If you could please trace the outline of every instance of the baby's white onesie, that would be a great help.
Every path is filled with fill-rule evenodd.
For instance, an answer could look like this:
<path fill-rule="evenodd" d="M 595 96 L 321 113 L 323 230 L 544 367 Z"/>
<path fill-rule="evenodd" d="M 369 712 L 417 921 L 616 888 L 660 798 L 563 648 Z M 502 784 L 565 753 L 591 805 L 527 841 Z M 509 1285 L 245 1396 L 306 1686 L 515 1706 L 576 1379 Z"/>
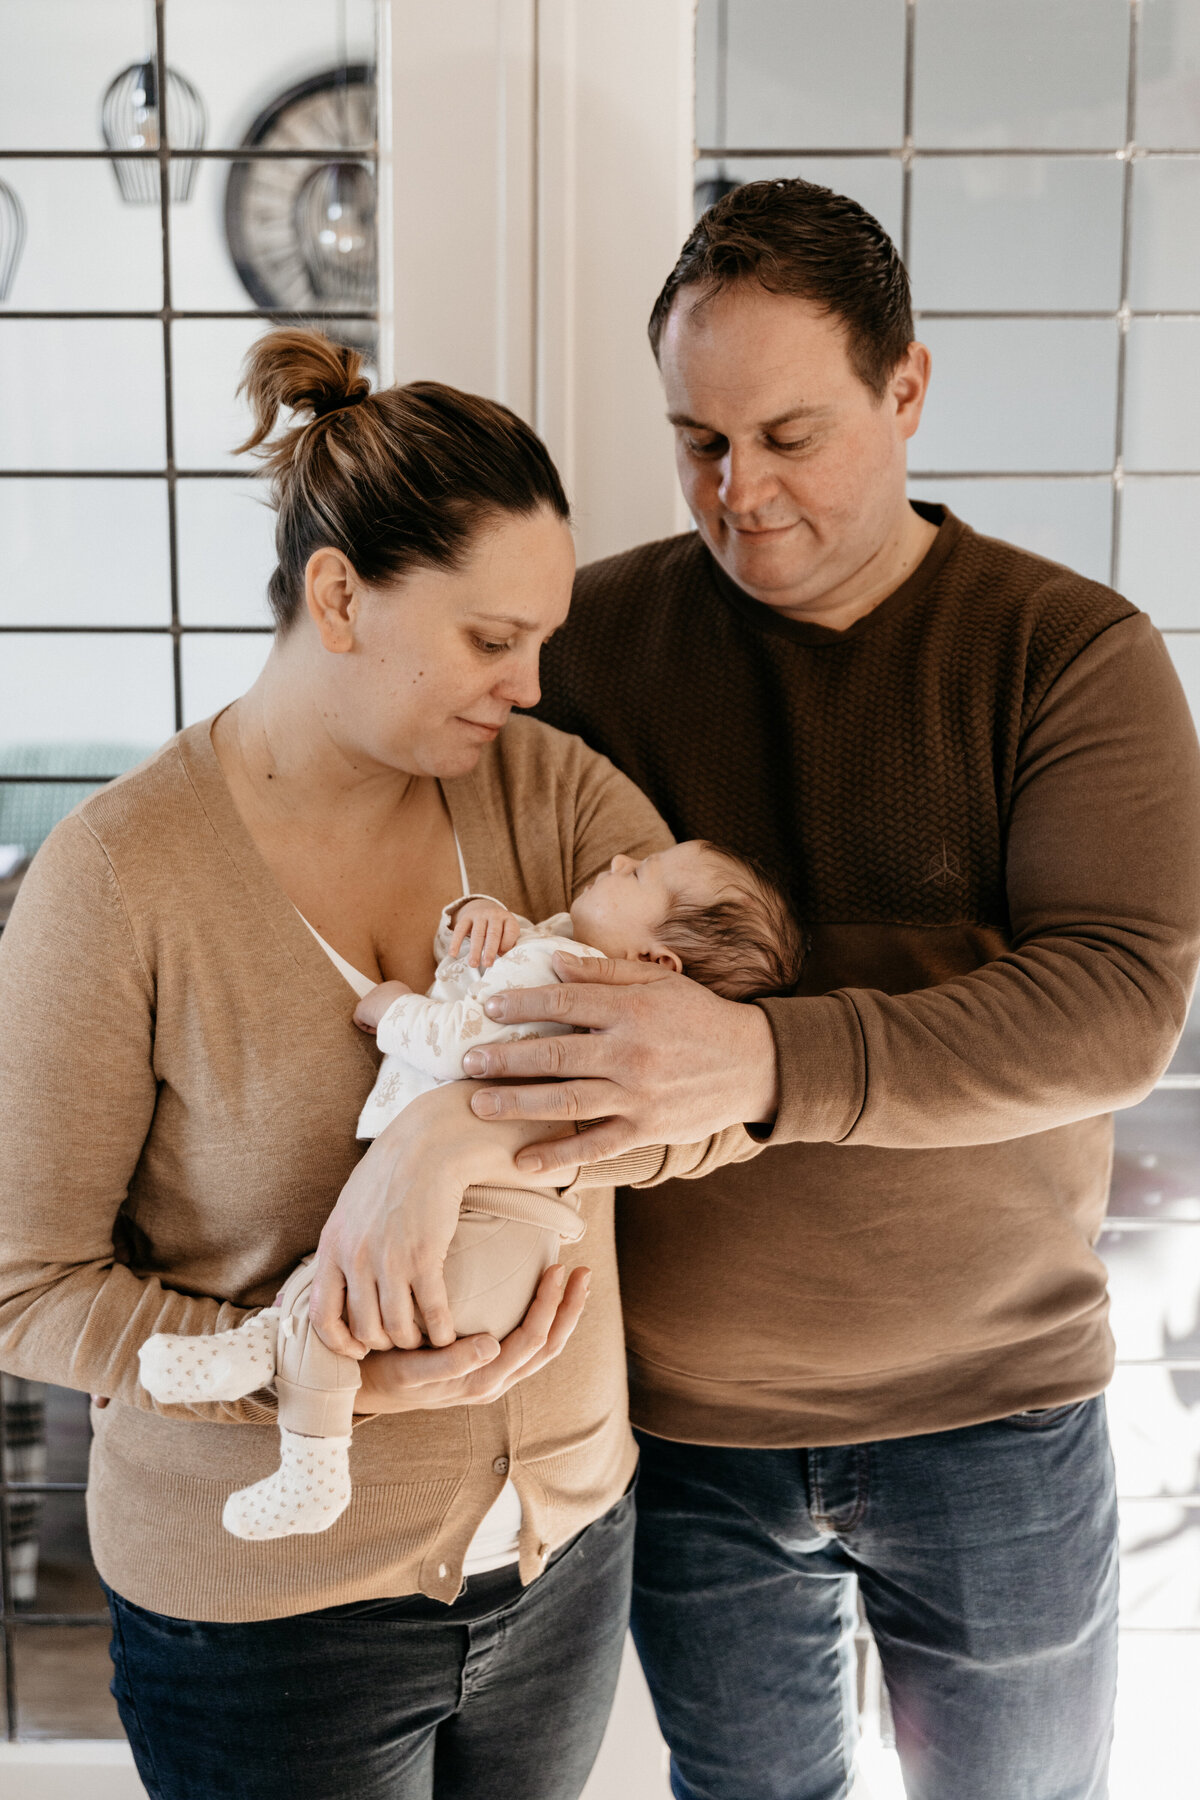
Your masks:
<path fill-rule="evenodd" d="M 556 914 L 537 925 L 519 917 L 520 931 L 517 944 L 484 971 L 468 965 L 469 940 L 457 957 L 449 955 L 454 919 L 467 900 L 492 897 L 465 894 L 442 911 L 433 947 L 439 960 L 433 984 L 424 996 L 413 994 L 396 999 L 378 1025 L 375 1042 L 386 1057 L 358 1121 L 358 1138 L 374 1138 L 417 1096 L 437 1086 L 463 1078 L 462 1059 L 467 1050 L 484 1044 L 568 1033 L 572 1027 L 549 1022 L 510 1027 L 490 1020 L 483 1004 L 492 995 L 511 988 L 555 985 L 558 980 L 551 962 L 556 950 L 582 957 L 600 957 L 603 953 L 576 941 L 569 913 Z"/>

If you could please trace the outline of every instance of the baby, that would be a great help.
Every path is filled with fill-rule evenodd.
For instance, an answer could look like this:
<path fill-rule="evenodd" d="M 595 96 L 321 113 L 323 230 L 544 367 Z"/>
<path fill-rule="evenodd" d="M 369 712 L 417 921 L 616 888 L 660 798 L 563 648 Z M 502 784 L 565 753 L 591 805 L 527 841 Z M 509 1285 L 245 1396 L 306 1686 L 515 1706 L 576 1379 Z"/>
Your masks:
<path fill-rule="evenodd" d="M 781 891 L 761 869 L 709 843 L 695 839 L 638 860 L 621 854 L 578 896 L 569 911 L 533 925 L 488 896 L 465 896 L 444 910 L 433 944 L 438 961 L 434 983 L 423 997 L 398 981 L 383 981 L 360 1001 L 353 1018 L 362 1029 L 373 1032 L 386 1056 L 359 1120 L 358 1136 L 374 1137 L 419 1094 L 462 1077 L 462 1055 L 480 1044 L 568 1032 L 571 1027 L 547 1022 L 507 1028 L 490 1020 L 483 1006 L 490 995 L 517 986 L 545 986 L 558 980 L 551 961 L 555 952 L 644 961 L 687 975 L 729 1000 L 749 1000 L 790 990 L 800 975 L 804 938 Z M 156 1335 L 139 1351 L 142 1384 L 161 1402 L 232 1400 L 273 1383 L 278 1399 L 282 1463 L 270 1476 L 229 1496 L 222 1519 L 231 1533 L 256 1540 L 327 1529 L 346 1508 L 351 1494 L 348 1456 L 354 1397 L 361 1381 L 357 1362 L 328 1350 L 308 1322 L 311 1257 L 291 1274 L 275 1303 L 231 1331 L 199 1337 Z M 576 1242 L 585 1229 L 576 1207 L 553 1191 L 472 1188 L 444 1266 L 445 1286 L 459 1336 L 487 1332 L 501 1339 L 519 1323 L 562 1242 Z"/>

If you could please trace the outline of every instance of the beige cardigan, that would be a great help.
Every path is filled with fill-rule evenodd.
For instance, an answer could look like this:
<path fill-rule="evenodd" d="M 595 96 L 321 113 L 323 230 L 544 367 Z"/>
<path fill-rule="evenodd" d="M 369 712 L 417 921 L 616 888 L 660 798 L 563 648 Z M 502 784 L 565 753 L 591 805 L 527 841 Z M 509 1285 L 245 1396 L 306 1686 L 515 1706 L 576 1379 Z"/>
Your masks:
<path fill-rule="evenodd" d="M 564 1355 L 491 1406 L 381 1416 L 361 1423 L 352 1442 L 353 1505 L 328 1533 L 253 1544 L 234 1539 L 219 1524 L 227 1493 L 266 1474 L 278 1458 L 271 1397 L 189 1407 L 158 1406 L 138 1384 L 136 1350 L 153 1333 L 221 1330 L 268 1301 L 317 1235 L 360 1152 L 354 1125 L 379 1065 L 376 1050 L 350 1022 L 355 997 L 268 870 L 235 811 L 205 724 L 189 728 L 138 769 L 88 799 L 53 832 L 31 866 L 0 947 L 0 1365 L 14 1373 L 112 1396 L 111 1406 L 95 1412 L 88 1513 L 96 1562 L 106 1582 L 135 1603 L 184 1618 L 249 1621 L 415 1590 L 450 1602 L 460 1588 L 462 1555 L 510 1469 L 524 1509 L 519 1572 L 530 1582 L 553 1549 L 611 1506 L 630 1480 L 636 1456 L 627 1421 L 621 1318 L 614 1257 L 611 1183 L 703 1171 L 756 1148 L 739 1129 L 701 1147 L 640 1152 L 611 1166 L 581 1198 L 588 1235 L 563 1256 L 595 1271 L 588 1308 Z M 444 785 L 472 883 L 533 919 L 559 912 L 616 851 L 644 854 L 671 841 L 656 811 L 633 785 L 579 740 L 520 717 L 483 754 L 473 775 Z"/>

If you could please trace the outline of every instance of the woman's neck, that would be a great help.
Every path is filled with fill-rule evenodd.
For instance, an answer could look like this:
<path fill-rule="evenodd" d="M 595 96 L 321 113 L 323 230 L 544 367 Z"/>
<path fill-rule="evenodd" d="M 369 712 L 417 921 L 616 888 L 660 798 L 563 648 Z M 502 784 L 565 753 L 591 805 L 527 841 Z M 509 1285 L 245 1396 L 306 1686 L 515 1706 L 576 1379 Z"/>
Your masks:
<path fill-rule="evenodd" d="M 307 831 L 352 829 L 358 838 L 372 835 L 372 821 L 393 827 L 398 814 L 427 800 L 432 779 L 380 764 L 340 739 L 326 703 L 288 663 L 287 653 L 277 644 L 253 687 L 217 718 L 213 731 L 214 749 L 239 802 L 281 827 L 302 822 Z"/>

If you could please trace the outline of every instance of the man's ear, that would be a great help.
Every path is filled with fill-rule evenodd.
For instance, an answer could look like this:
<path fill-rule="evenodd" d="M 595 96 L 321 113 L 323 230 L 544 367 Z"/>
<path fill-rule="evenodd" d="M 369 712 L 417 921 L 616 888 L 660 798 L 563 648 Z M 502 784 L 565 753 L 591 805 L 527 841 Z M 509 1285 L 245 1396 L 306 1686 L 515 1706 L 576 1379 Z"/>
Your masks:
<path fill-rule="evenodd" d="M 637 960 L 652 963 L 669 969 L 674 973 L 679 974 L 683 973 L 682 961 L 676 953 L 666 948 L 662 948 L 657 951 L 646 950 L 639 953 Z"/>
<path fill-rule="evenodd" d="M 926 346 L 914 341 L 893 373 L 890 386 L 898 424 L 903 438 L 911 438 L 919 425 L 928 390 L 931 373 L 931 356 Z"/>
<path fill-rule="evenodd" d="M 358 606 L 358 578 L 347 557 L 334 547 L 323 547 L 310 555 L 305 572 L 305 595 L 307 608 L 316 626 L 324 648 L 334 654 L 344 654 L 353 647 Z"/>

